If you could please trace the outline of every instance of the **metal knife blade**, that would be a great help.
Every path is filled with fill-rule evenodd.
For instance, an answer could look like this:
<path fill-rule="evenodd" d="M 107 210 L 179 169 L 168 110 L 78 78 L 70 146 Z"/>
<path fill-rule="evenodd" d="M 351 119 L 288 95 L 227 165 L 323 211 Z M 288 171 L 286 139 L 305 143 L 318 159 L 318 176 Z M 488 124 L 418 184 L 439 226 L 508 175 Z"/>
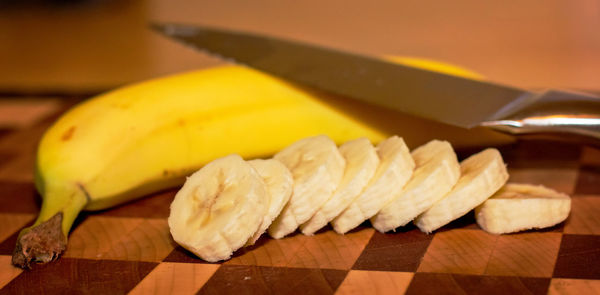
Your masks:
<path fill-rule="evenodd" d="M 468 79 L 397 64 L 380 59 L 293 41 L 247 33 L 193 25 L 153 23 L 152 29 L 188 45 L 294 82 L 410 114 L 466 128 L 482 125 L 513 134 L 553 131 L 576 133 L 589 136 L 591 126 L 592 137 L 600 138 L 600 99 L 588 95 L 563 92 L 536 93 L 493 83 Z M 562 116 L 560 102 L 563 95 L 570 109 L 564 114 L 580 116 L 574 121 L 556 120 L 556 116 Z M 540 126 L 524 126 L 525 119 L 538 118 L 530 121 Z M 543 111 L 549 105 L 551 112 Z M 585 128 L 581 132 L 582 120 Z M 554 125 L 559 125 L 557 130 Z"/>

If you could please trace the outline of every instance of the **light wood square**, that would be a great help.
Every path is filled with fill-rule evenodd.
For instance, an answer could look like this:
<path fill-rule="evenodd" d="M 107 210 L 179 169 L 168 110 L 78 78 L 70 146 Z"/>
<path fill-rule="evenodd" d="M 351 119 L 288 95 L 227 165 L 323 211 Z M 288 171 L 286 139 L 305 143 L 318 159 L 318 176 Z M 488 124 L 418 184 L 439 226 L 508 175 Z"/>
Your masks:
<path fill-rule="evenodd" d="M 598 280 L 567 279 L 552 279 L 548 291 L 548 295 L 558 295 L 581 294 L 579 295 L 588 294 L 600 294 L 600 281 Z"/>
<path fill-rule="evenodd" d="M 11 261 L 12 257 L 10 256 L 0 255 L 0 289 L 2 288 L 7 284 L 13 279 L 19 275 L 23 270 L 14 266 L 13 266 Z"/>
<path fill-rule="evenodd" d="M 219 265 L 207 264 L 175 263 L 169 263 L 163 262 L 153 270 L 131 291 L 127 294 L 176 294 L 181 295 L 192 294 L 196 294 L 199 290 L 209 279 L 219 267 Z"/>
<path fill-rule="evenodd" d="M 106 259 L 140 261 L 161 261 L 174 249 L 175 245 L 171 238 L 166 220 L 160 219 L 126 218 L 91 216 L 78 226 L 74 230 L 70 236 L 67 250 L 63 256 L 68 257 L 98 259 Z"/>
<path fill-rule="evenodd" d="M 415 273 L 403 272 L 393 272 L 369 271 L 351 270 L 346 277 L 335 294 L 403 294 L 407 289 L 414 274 Z"/>

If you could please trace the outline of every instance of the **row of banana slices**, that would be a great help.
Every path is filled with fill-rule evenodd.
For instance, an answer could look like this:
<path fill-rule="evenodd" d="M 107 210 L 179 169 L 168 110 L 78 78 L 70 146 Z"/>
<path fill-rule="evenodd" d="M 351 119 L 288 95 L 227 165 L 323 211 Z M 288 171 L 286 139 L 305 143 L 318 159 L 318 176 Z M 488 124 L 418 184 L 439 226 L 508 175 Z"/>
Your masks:
<path fill-rule="evenodd" d="M 336 232 L 343 234 L 355 228 L 368 219 L 379 232 L 386 232 L 413 222 L 421 231 L 429 233 L 475 209 L 478 224 L 485 230 L 497 234 L 550 226 L 562 222 L 570 212 L 570 200 L 568 196 L 540 186 L 513 184 L 504 185 L 509 177 L 499 150 L 488 148 L 460 162 L 449 142 L 434 140 L 410 152 L 402 138 L 394 135 L 374 147 L 368 139 L 362 138 L 347 142 L 339 147 L 327 136 L 322 135 L 303 139 L 282 150 L 271 159 L 246 161 L 238 155 L 230 155 L 213 161 L 190 176 L 175 197 L 168 220 L 172 236 L 176 242 L 202 259 L 212 262 L 228 259 L 239 248 L 253 244 L 265 232 L 275 239 L 279 239 L 299 229 L 304 235 L 311 235 L 330 223 Z"/>

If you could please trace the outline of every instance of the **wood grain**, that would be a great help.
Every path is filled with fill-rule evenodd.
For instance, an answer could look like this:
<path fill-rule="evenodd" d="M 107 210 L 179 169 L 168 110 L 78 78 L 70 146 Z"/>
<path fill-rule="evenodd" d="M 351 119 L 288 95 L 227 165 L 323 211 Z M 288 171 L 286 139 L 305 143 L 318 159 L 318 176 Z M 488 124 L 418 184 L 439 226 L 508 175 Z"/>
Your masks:
<path fill-rule="evenodd" d="M 384 234 L 376 231 L 352 268 L 358 270 L 396 271 L 405 272 L 415 272 L 433 237 L 422 232 L 411 225 L 398 229 L 394 232 Z"/>
<path fill-rule="evenodd" d="M 11 294 L 124 294 L 134 288 L 152 269 L 156 267 L 158 263 L 134 261 L 93 260 L 83 259 L 62 258 L 54 262 L 39 266 L 27 271 L 23 271 L 3 288 L 0 293 Z"/>
<path fill-rule="evenodd" d="M 516 235 L 503 235 L 499 236 L 485 271 L 485 275 L 508 276 L 537 277 L 552 277 L 552 272 L 559 249 L 562 233 L 549 233 L 530 232 Z"/>
<path fill-rule="evenodd" d="M 219 265 L 205 264 L 173 263 L 161 263 L 151 272 L 129 293 L 130 295 L 147 294 L 177 294 L 179 295 L 194 294 L 203 286 L 219 267 Z"/>
<path fill-rule="evenodd" d="M 39 141 L 52 122 L 43 122 L 39 124 L 36 124 L 30 128 L 18 130 L 14 130 L 7 135 L 0 138 L 0 152 L 5 153 L 22 156 L 29 155 L 30 157 L 34 156 Z M 30 166 L 28 170 L 32 170 Z"/>
<path fill-rule="evenodd" d="M 596 280 L 565 279 L 552 279 L 548 291 L 548 295 L 557 295 L 580 294 L 600 294 L 600 281 Z"/>
<path fill-rule="evenodd" d="M 600 235 L 600 198 L 596 196 L 576 196 L 571 199 L 571 211 L 570 215 L 566 221 L 564 229 L 564 233 L 574 234 Z"/>
<path fill-rule="evenodd" d="M 232 259 L 226 262 L 226 264 L 233 265 L 249 265 L 317 268 L 348 269 L 352 266 L 367 244 L 374 231 L 372 228 L 362 228 L 344 235 L 339 235 L 329 228 L 325 231 L 321 231 L 313 236 L 305 236 L 299 233 L 292 236 L 277 240 L 266 237 L 262 237 L 255 246 L 245 249 L 240 250 Z"/>
<path fill-rule="evenodd" d="M 2 212 L 15 213 L 24 213 L 37 214 L 40 208 L 39 203 L 40 200 L 37 194 L 34 184 L 30 182 L 25 182 L 0 180 L 0 208 L 5 208 Z"/>
<path fill-rule="evenodd" d="M 509 174 L 509 182 L 522 183 L 529 183 L 540 184 L 545 186 L 570 195 L 575 192 L 575 186 L 579 171 L 572 168 L 525 168 L 513 169 L 509 166 L 508 170 Z"/>
<path fill-rule="evenodd" d="M 22 182 L 33 182 L 34 177 L 33 168 L 35 164 L 35 158 L 34 153 L 28 153 L 26 154 L 20 154 L 12 159 L 5 165 L 0 168 L 0 180 L 6 180 Z"/>
<path fill-rule="evenodd" d="M 262 293 L 295 294 L 372 293 L 443 294 L 589 294 L 598 293 L 600 274 L 600 202 L 598 149 L 583 146 L 537 142 L 521 142 L 500 148 L 513 174 L 524 181 L 541 183 L 564 191 L 572 191 L 572 211 L 566 222 L 548 229 L 498 236 L 486 234 L 476 224 L 471 213 L 428 235 L 409 225 L 385 234 L 373 231 L 368 222 L 348 235 L 337 235 L 328 227 L 313 237 L 306 237 L 298 233 L 280 240 L 262 237 L 254 247 L 237 251 L 231 261 L 209 265 L 173 243 L 166 222 L 169 204 L 172 200 L 175 190 L 164 191 L 147 198 L 104 211 L 83 213 L 76 223 L 65 255 L 55 262 L 36 266 L 33 270 L 21 271 L 10 266 L 10 257 L 19 229 L 33 220 L 39 208 L 39 201 L 31 177 L 36 142 L 55 114 L 31 126 L 17 127 L 0 132 L 0 195 L 0 290 L 0 294 L 36 293 L 41 294 L 101 294 L 150 293 L 251 294 Z M 471 153 L 464 149 L 460 155 L 466 156 Z"/>
<path fill-rule="evenodd" d="M 600 194 L 600 166 L 582 165 L 579 171 L 579 175 L 577 179 L 576 185 L 575 187 L 576 193 L 581 194 L 596 194 L 596 195 Z"/>
<path fill-rule="evenodd" d="M 39 141 L 51 122 L 44 121 L 29 128 L 14 131 L 7 135 L 0 138 L 0 155 L 5 154 L 10 155 L 6 163 L 0 166 L 0 181 L 5 180 L 5 181 L 33 183 L 33 168 L 35 165 L 35 157 Z"/>
<path fill-rule="evenodd" d="M 600 279 L 600 236 L 594 235 L 579 235 L 563 234 L 560 247 L 553 274 L 554 278 L 594 279 L 596 280 Z"/>
<path fill-rule="evenodd" d="M 49 115 L 58 111 L 62 105 L 57 99 L 20 99 L 18 100 L 0 100 L 0 128 L 24 128 L 33 125 Z"/>
<path fill-rule="evenodd" d="M 414 274 L 406 272 L 393 272 L 367 271 L 351 270 L 348 274 L 340 286 L 336 293 L 340 295 L 347 294 L 375 294 L 379 295 L 388 294 L 401 294 L 405 292 Z"/>
<path fill-rule="evenodd" d="M 111 217 L 90 216 L 75 229 L 70 236 L 67 250 L 64 254 L 65 257 L 96 259 L 106 259 L 140 261 L 162 261 L 173 249 L 175 245 L 171 238 L 166 219 L 123 218 Z"/>
<path fill-rule="evenodd" d="M 135 201 L 124 204 L 103 212 L 103 216 L 128 217 L 150 218 L 155 219 L 165 219 L 169 216 L 170 210 L 170 206 L 169 206 L 178 190 L 178 188 L 174 188 L 166 191 L 156 193 L 151 196 L 139 199 Z"/>
<path fill-rule="evenodd" d="M 0 289 L 10 282 L 13 279 L 19 275 L 23 270 L 19 268 L 13 266 L 11 262 L 12 257 L 10 256 L 4 255 L 0 255 Z"/>
<path fill-rule="evenodd" d="M 20 214 L 4 213 L 0 213 L 0 241 L 4 240 L 31 221 L 35 218 L 35 214 Z"/>
<path fill-rule="evenodd" d="M 465 274 L 482 274 L 484 273 L 498 237 L 484 232 L 480 230 L 467 230 L 457 229 L 436 234 L 430 244 L 417 271 L 420 272 L 435 272 Z"/>
<path fill-rule="evenodd" d="M 441 294 L 483 294 L 487 295 L 524 294 L 545 294 L 551 279 L 545 278 L 535 278 L 519 277 L 466 275 L 445 273 L 416 273 L 413 278 L 406 294 L 412 294 L 425 295 L 430 294 L 434 295 Z"/>
<path fill-rule="evenodd" d="M 259 294 L 333 294 L 343 280 L 348 271 L 331 269 L 297 268 L 255 266 L 233 265 L 222 265 L 198 292 L 198 294 L 246 294 L 250 295 Z"/>
<path fill-rule="evenodd" d="M 587 146 L 582 148 L 582 151 L 580 163 L 584 165 L 596 166 L 600 166 L 600 149 Z"/>

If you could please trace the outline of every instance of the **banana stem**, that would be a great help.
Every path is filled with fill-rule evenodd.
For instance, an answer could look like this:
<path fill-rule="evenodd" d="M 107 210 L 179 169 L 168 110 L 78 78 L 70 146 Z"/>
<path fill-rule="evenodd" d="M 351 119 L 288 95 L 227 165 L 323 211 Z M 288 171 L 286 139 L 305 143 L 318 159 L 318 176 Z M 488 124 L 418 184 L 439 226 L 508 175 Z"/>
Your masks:
<path fill-rule="evenodd" d="M 35 223 L 31 226 L 22 230 L 19 235 L 12 259 L 13 264 L 22 268 L 31 268 L 31 262 L 44 263 L 56 260 L 66 248 L 68 234 L 77 216 L 88 202 L 89 198 L 84 188 L 79 185 L 74 186 L 62 187 L 62 189 L 49 189 L 45 191 L 41 210 Z"/>

